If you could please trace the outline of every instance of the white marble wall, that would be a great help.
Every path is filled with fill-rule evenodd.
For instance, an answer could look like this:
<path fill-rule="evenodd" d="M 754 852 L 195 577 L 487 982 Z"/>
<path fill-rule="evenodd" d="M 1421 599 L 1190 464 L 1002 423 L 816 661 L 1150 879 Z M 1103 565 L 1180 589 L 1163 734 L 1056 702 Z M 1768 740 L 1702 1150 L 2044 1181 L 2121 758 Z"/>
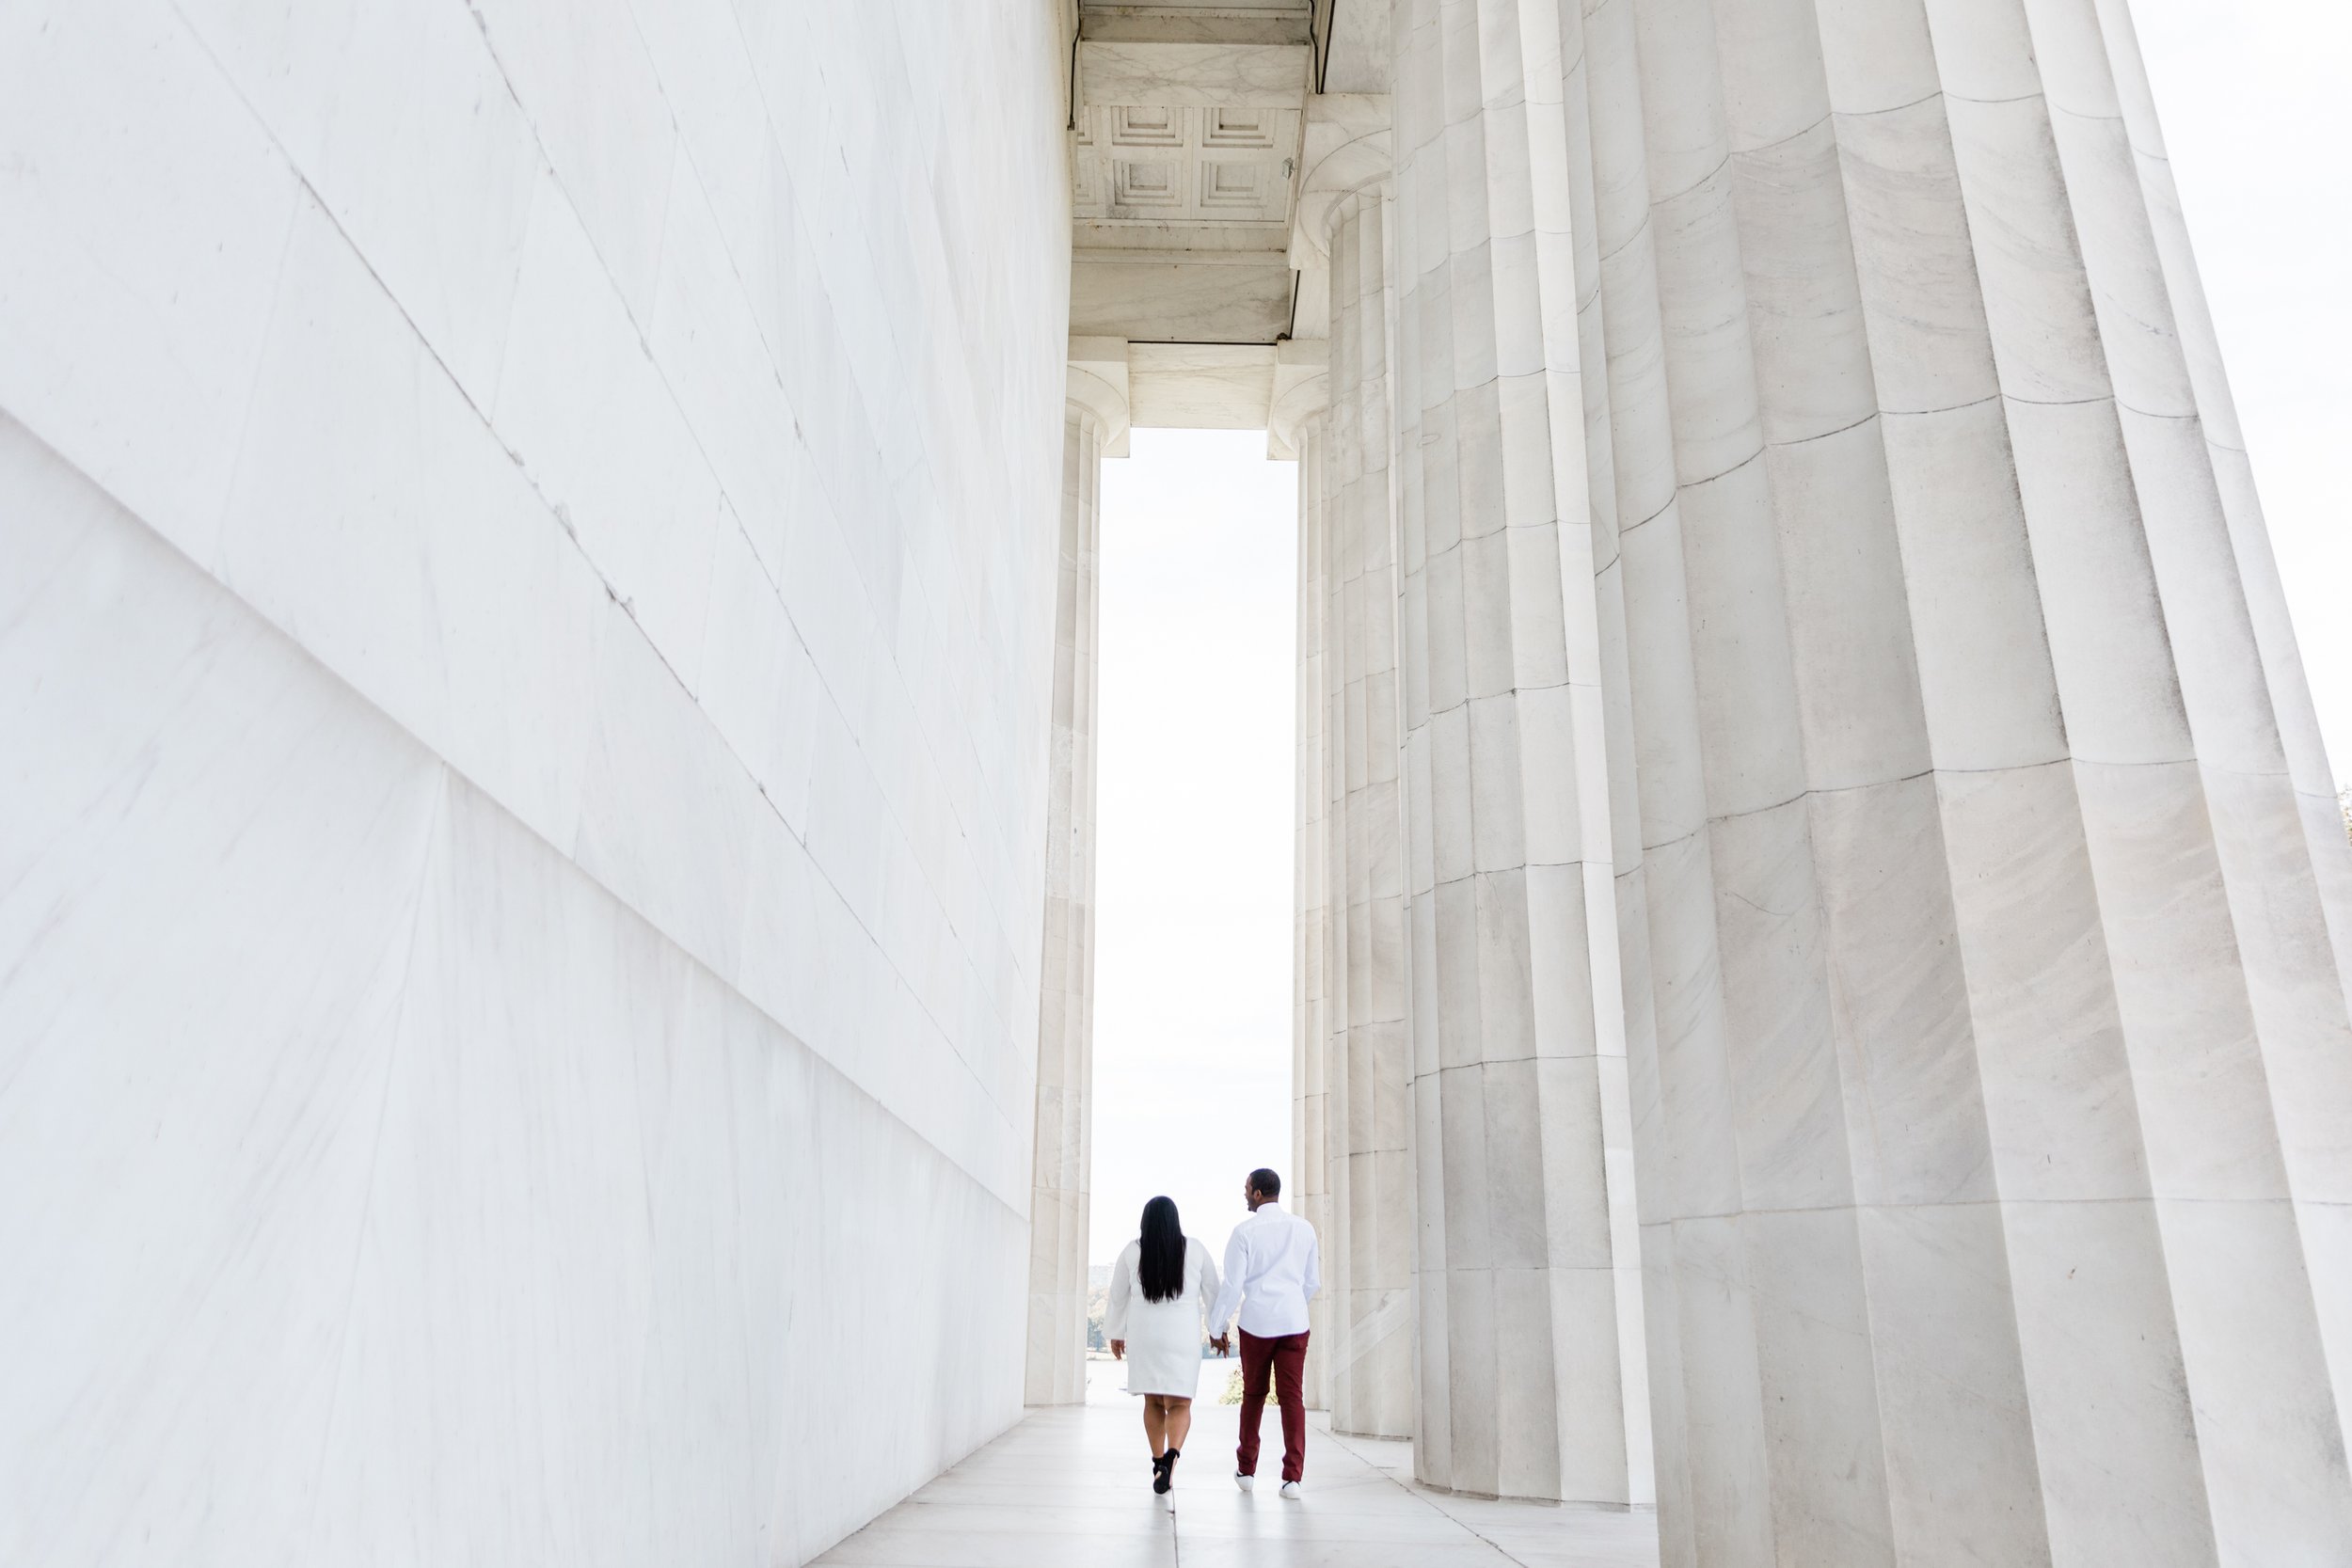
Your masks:
<path fill-rule="evenodd" d="M 1016 1418 L 1028 1241 L 1068 227 L 1058 95 L 1066 60 L 1049 8 L 332 0 L 289 8 L 215 0 L 75 0 L 0 16 L 0 1561 L 154 1563 L 799 1560 Z"/>
<path fill-rule="evenodd" d="M 1084 1401 L 1089 1269 L 1094 879 L 1098 581 L 1103 451 L 1110 431 L 1096 409 L 1073 400 L 1064 420 L 1041 989 L 1025 1399 L 1029 1405 L 1070 1404 Z"/>

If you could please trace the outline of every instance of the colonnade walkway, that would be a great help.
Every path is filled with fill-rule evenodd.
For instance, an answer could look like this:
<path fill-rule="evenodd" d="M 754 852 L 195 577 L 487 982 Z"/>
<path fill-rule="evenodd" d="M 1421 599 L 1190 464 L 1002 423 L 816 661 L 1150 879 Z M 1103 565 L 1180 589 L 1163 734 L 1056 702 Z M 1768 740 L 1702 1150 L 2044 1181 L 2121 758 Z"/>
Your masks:
<path fill-rule="evenodd" d="M 1039 1411 L 818 1560 L 820 1564 L 880 1568 L 1657 1568 L 1655 1514 L 1455 1497 L 1412 1484 L 1410 1444 L 1335 1436 L 1322 1413 L 1311 1414 L 1304 1499 L 1286 1502 L 1275 1494 L 1280 1444 L 1276 1410 L 1266 1411 L 1261 1490 L 1246 1497 L 1231 1481 L 1238 1408 L 1211 1402 L 1225 1380 L 1224 1368 L 1209 1365 L 1168 1510 L 1149 1490 L 1149 1464 L 1136 1402 L 1119 1391 L 1115 1369 L 1091 1362 L 1086 1405 Z"/>

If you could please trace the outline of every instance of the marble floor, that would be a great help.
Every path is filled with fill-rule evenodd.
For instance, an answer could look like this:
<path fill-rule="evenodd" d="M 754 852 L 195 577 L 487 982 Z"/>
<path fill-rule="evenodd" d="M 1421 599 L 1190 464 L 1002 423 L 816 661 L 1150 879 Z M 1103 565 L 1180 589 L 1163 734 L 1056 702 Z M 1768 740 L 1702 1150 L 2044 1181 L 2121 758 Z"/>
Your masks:
<path fill-rule="evenodd" d="M 1134 1402 L 1117 1391 L 1116 1370 L 1089 1362 L 1089 1402 L 1083 1406 L 1039 1411 L 818 1560 L 819 1563 L 878 1568 L 1656 1568 L 1655 1515 L 1454 1497 L 1412 1484 L 1409 1444 L 1335 1437 L 1319 1414 L 1311 1418 L 1305 1498 L 1286 1503 L 1270 1489 L 1244 1497 L 1229 1481 L 1238 1409 L 1200 1401 L 1169 1510 L 1149 1491 L 1149 1463 Z M 1267 1412 L 1265 1473 L 1279 1468 L 1279 1427 Z M 1222 1370 L 1204 1369 L 1203 1395 L 1222 1386 Z"/>

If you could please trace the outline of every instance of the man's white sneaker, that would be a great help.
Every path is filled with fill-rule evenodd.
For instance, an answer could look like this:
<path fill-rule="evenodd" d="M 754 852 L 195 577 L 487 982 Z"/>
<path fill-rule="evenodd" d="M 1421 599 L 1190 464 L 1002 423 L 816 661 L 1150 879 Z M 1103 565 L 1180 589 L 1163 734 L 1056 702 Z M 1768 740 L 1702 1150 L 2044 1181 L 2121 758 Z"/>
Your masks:
<path fill-rule="evenodd" d="M 1294 1481 L 1283 1482 L 1279 1490 L 1279 1496 L 1285 1499 L 1297 1500 L 1301 1498 L 1303 1494 L 1300 1482 Z"/>
<path fill-rule="evenodd" d="M 1236 1472 L 1233 1478 L 1237 1488 L 1244 1493 L 1251 1493 L 1254 1489 L 1254 1479 L 1252 1475 Z"/>

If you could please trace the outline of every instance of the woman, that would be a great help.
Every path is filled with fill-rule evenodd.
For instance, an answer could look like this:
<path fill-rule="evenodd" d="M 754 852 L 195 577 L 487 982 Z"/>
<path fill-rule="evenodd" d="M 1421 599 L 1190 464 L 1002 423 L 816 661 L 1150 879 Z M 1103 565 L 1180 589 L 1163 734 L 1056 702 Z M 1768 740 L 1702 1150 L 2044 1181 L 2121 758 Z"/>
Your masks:
<path fill-rule="evenodd" d="M 1140 1237 L 1124 1247 L 1110 1274 L 1105 1329 L 1112 1354 L 1128 1365 L 1126 1391 L 1144 1397 L 1143 1422 L 1152 1455 L 1152 1492 L 1166 1496 L 1190 1424 L 1190 1411 L 1200 1374 L 1204 1316 L 1219 1287 L 1218 1274 L 1206 1246 L 1183 1233 L 1176 1205 L 1165 1196 L 1152 1198 L 1141 1212 Z"/>

